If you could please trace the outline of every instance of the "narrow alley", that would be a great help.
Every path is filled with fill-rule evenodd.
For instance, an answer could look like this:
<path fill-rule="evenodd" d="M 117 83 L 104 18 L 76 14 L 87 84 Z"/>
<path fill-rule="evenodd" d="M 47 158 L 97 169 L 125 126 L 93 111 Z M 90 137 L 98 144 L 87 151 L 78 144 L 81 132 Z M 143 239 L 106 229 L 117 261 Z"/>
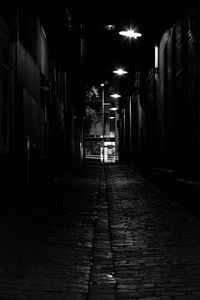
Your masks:
<path fill-rule="evenodd" d="M 118 300 L 122 299 L 141 300 L 157 300 L 161 299 L 170 300 L 195 300 L 200 298 L 200 219 L 194 216 L 177 201 L 143 177 L 123 164 L 104 164 L 92 161 L 86 161 L 80 170 L 68 172 L 53 185 L 33 191 L 27 205 L 26 198 L 22 205 L 1 215 L 0 220 L 0 299 L 31 300 L 53 299 L 58 300 Z"/>
<path fill-rule="evenodd" d="M 200 189 L 200 0 L 157 0 L 153 1 L 77 0 L 2 0 L 0 4 L 0 300 L 200 300 L 200 213 L 199 209 Z"/>

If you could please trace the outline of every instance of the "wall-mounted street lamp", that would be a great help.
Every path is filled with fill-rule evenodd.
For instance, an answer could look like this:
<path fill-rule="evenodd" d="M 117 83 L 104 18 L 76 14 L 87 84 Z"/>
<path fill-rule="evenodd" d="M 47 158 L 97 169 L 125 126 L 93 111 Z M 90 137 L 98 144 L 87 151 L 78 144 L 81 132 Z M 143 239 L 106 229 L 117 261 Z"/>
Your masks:
<path fill-rule="evenodd" d="M 105 30 L 109 31 L 113 31 L 115 29 L 115 25 L 113 24 L 106 24 L 102 26 Z"/>
<path fill-rule="evenodd" d="M 112 107 L 111 106 L 110 111 L 117 111 L 119 109 L 116 107 Z"/>
<path fill-rule="evenodd" d="M 155 69 L 159 68 L 158 67 L 158 47 L 159 46 L 155 45 Z"/>
<path fill-rule="evenodd" d="M 154 89 L 156 89 L 156 82 L 158 78 L 159 61 L 159 50 L 158 45 L 155 45 L 155 54 L 154 69 L 154 80 L 155 78 L 154 85 Z"/>
<path fill-rule="evenodd" d="M 121 97 L 121 95 L 116 93 L 110 95 L 111 97 L 116 99 Z"/>
<path fill-rule="evenodd" d="M 113 71 L 113 73 L 117 74 L 117 75 L 121 76 L 128 73 L 128 72 L 121 68 L 118 69 Z"/>
<path fill-rule="evenodd" d="M 120 31 L 119 34 L 126 37 L 131 38 L 137 39 L 137 38 L 142 36 L 142 34 L 134 31 L 133 29 L 129 29 L 125 31 Z"/>

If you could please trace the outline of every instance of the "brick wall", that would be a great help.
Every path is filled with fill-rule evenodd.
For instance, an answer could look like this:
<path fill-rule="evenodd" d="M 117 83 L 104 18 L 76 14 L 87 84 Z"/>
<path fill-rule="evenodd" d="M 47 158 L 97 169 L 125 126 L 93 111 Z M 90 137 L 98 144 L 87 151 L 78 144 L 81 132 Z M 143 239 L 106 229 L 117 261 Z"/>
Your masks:
<path fill-rule="evenodd" d="M 199 160 L 199 125 L 200 121 L 199 108 L 199 104 L 200 94 L 199 90 L 200 68 L 199 69 L 200 52 L 198 39 L 194 37 L 190 29 L 189 11 L 188 15 L 181 18 L 162 36 L 159 48 L 159 73 L 157 85 L 157 108 L 160 131 L 159 136 L 161 146 L 159 150 L 163 159 L 173 166 L 178 167 L 184 164 L 185 168 L 194 165 Z"/>

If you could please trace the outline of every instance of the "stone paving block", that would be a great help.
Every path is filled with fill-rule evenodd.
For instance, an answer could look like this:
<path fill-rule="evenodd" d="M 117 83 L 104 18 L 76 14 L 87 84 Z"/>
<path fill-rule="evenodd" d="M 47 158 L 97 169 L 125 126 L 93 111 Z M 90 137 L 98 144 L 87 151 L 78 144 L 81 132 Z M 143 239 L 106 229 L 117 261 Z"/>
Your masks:
<path fill-rule="evenodd" d="M 92 293 L 88 295 L 88 300 L 115 300 L 116 298 L 114 296 L 106 294 L 102 294 L 102 295 L 98 293 L 94 292 L 96 293 Z"/>
<path fill-rule="evenodd" d="M 125 298 L 130 299 L 135 298 L 137 299 L 140 295 L 137 293 L 139 292 L 127 290 L 117 290 L 116 294 L 114 295 L 116 295 L 116 299 L 127 299 Z"/>
<path fill-rule="evenodd" d="M 198 295 L 196 298 L 194 295 L 185 295 L 183 296 L 176 296 L 172 299 L 177 300 L 199 300 L 199 299 Z"/>
<path fill-rule="evenodd" d="M 86 298 L 86 294 L 82 294 L 74 293 L 75 294 L 70 296 L 72 297 L 70 299 L 69 295 L 65 296 L 65 300 L 85 300 Z"/>
<path fill-rule="evenodd" d="M 75 283 L 73 283 L 69 281 L 66 283 L 66 287 L 69 289 L 74 291 L 78 293 L 87 293 L 88 291 L 88 285 L 81 284 Z"/>
<path fill-rule="evenodd" d="M 71 174 L 62 180 L 62 184 L 58 184 L 41 194 L 35 193 L 34 197 L 43 199 L 41 203 L 38 201 L 17 210 L 11 215 L 0 219 L 0 296 L 9 299 L 24 299 L 85 300 L 112 299 L 153 300 L 200 299 L 200 221 L 178 205 L 163 192 L 150 185 L 146 179 L 122 165 L 86 164 L 77 177 Z"/>
<path fill-rule="evenodd" d="M 91 300 L 95 300 L 93 299 L 101 300 L 105 299 L 110 300 L 115 300 L 115 288 L 111 286 L 102 284 L 103 285 L 97 284 L 99 285 L 95 285 L 91 286 L 88 295 L 88 299 Z"/>
<path fill-rule="evenodd" d="M 172 300 L 172 298 L 170 297 L 144 297 L 146 298 L 142 297 L 143 298 L 139 297 L 138 300 Z"/>
<path fill-rule="evenodd" d="M 13 290 L 6 291 L 2 290 L 0 292 L 0 299 L 9 299 L 22 300 L 26 300 L 26 298 L 27 297 L 23 296 L 23 294 L 18 292 L 19 291 Z"/>

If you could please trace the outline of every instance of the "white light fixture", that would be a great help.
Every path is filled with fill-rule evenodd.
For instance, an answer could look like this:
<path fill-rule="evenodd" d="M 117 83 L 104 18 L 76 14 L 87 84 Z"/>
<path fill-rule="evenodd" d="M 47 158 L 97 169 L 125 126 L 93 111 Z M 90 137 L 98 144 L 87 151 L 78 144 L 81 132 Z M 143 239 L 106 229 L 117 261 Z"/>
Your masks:
<path fill-rule="evenodd" d="M 155 49 L 155 67 L 157 70 L 158 66 L 158 47 L 156 44 Z"/>
<path fill-rule="evenodd" d="M 107 25 L 103 25 L 103 28 L 109 31 L 113 31 L 115 29 L 115 25 L 113 24 L 105 24 Z"/>
<path fill-rule="evenodd" d="M 116 93 L 114 94 L 109 95 L 111 96 L 111 97 L 116 99 L 121 97 L 122 96 Z"/>
<path fill-rule="evenodd" d="M 113 116 L 109 116 L 109 119 L 115 119 L 115 117 Z"/>
<path fill-rule="evenodd" d="M 131 38 L 137 39 L 137 38 L 142 36 L 142 34 L 134 31 L 133 29 L 129 29 L 125 31 L 120 31 L 119 34 L 126 37 Z"/>
<path fill-rule="evenodd" d="M 102 88 L 104 85 L 104 83 L 101 83 Z"/>
<path fill-rule="evenodd" d="M 123 75 L 129 73 L 121 68 L 118 69 L 112 72 L 118 75 Z"/>
<path fill-rule="evenodd" d="M 119 109 L 116 107 L 111 107 L 110 110 L 113 111 L 117 111 Z"/>

